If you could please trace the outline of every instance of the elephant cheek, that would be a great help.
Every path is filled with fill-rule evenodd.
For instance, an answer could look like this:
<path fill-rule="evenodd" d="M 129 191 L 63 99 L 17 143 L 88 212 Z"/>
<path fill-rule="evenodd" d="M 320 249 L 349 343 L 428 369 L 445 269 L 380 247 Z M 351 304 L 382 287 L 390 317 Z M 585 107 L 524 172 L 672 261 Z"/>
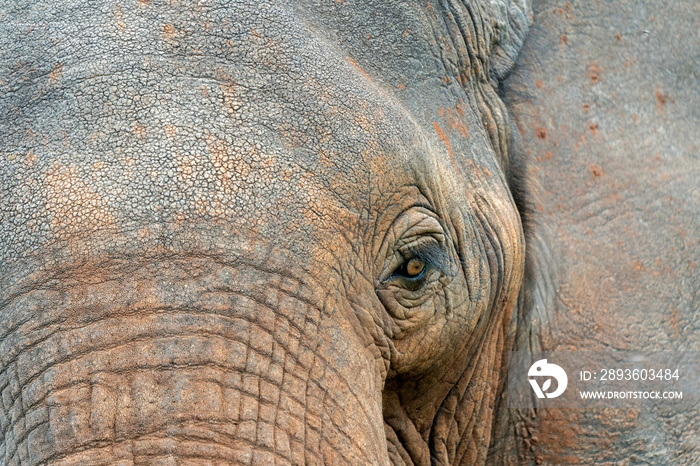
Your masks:
<path fill-rule="evenodd" d="M 238 287 L 235 283 L 215 283 L 225 274 L 202 262 L 200 276 L 190 280 L 185 277 L 167 277 L 155 284 L 152 269 L 86 287 L 29 293 L 4 314 L 21 317 L 0 344 L 1 438 L 7 464 L 104 464 L 205 461 L 229 464 L 317 463 L 338 464 L 387 463 L 380 401 L 372 382 L 357 383 L 358 378 L 367 378 L 366 361 L 358 356 L 364 351 L 340 326 L 324 320 L 322 310 L 282 292 L 269 291 L 275 279 L 258 270 L 234 271 L 258 277 L 245 282 L 260 284 L 258 289 Z M 160 264 L 161 276 L 179 268 Z M 179 283 L 175 292 L 165 284 Z"/>

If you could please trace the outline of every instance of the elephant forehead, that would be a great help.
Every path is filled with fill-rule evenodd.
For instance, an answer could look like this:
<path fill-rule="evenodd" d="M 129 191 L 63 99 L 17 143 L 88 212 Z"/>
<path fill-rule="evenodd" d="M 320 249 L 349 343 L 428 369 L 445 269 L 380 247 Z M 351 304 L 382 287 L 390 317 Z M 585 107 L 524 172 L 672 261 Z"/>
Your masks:
<path fill-rule="evenodd" d="M 2 237 L 10 239 L 0 249 L 3 261 L 52 244 L 76 241 L 75 250 L 87 251 L 86 240 L 120 249 L 172 242 L 174 231 L 196 230 L 206 236 L 237 233 L 298 247 L 315 242 L 333 242 L 340 230 L 359 231 L 358 223 L 370 221 L 407 189 L 415 199 L 417 179 L 421 190 L 445 179 L 432 181 L 436 156 L 422 131 L 437 131 L 439 152 L 458 150 L 436 123 L 421 129 L 387 86 L 372 78 L 331 39 L 332 31 L 309 27 L 302 9 L 277 2 L 248 5 L 241 1 L 222 9 L 213 4 L 193 8 L 175 5 L 155 15 L 154 4 L 84 11 L 94 19 L 83 24 L 38 22 L 36 28 L 16 36 L 11 46 L 34 52 L 49 48 L 34 58 L 46 68 L 45 56 L 55 57 L 55 63 L 39 77 L 28 67 L 7 71 L 7 81 L 17 89 L 1 103 L 12 110 L 2 136 L 12 154 L 2 172 L 3 214 L 12 220 L 0 225 Z M 474 139 L 474 156 L 492 156 Z M 441 154 L 448 173 L 453 167 Z M 56 39 L 43 47 L 47 35 Z"/>
<path fill-rule="evenodd" d="M 422 172 L 429 157 L 427 144 L 406 111 L 345 56 L 338 54 L 324 38 L 311 36 L 288 18 L 284 35 L 256 29 L 249 24 L 230 27 L 224 43 L 230 52 L 180 53 L 169 27 L 150 49 L 116 53 L 97 40 L 101 32 L 88 29 L 81 38 L 88 59 L 84 62 L 65 62 L 50 75 L 51 84 L 40 89 L 43 98 L 22 108 L 15 120 L 21 129 L 7 134 L 13 153 L 3 171 L 3 213 L 12 219 L 6 226 L 3 258 L 18 257 L 49 244 L 74 243 L 76 251 L 90 251 L 85 242 L 116 244 L 115 249 L 170 241 L 173 230 L 197 229 L 208 236 L 203 225 L 220 225 L 220 229 L 274 239 L 276 243 L 296 246 L 329 237 L 328 230 L 353 229 L 367 209 L 382 210 L 381 200 L 413 183 L 414 172 Z M 180 41 L 180 47 L 205 46 L 195 38 Z M 65 49 L 75 45 L 68 30 L 60 42 Z M 143 32 L 159 21 L 141 25 L 125 25 Z M 274 20 L 284 24 L 283 15 Z"/>
<path fill-rule="evenodd" d="M 276 239 L 278 243 L 315 242 L 331 229 L 354 229 L 362 214 L 369 209 L 380 209 L 383 197 L 410 183 L 410 157 L 420 160 L 421 154 L 400 143 L 400 138 L 381 133 L 381 124 L 368 122 L 367 127 L 345 132 L 329 131 L 326 141 L 296 141 L 308 135 L 300 127 L 297 133 L 265 129 L 265 121 L 259 127 L 242 123 L 225 130 L 213 123 L 208 126 L 170 122 L 166 118 L 133 124 L 132 134 L 117 138 L 108 136 L 102 141 L 70 139 L 74 150 L 55 154 L 38 147 L 11 161 L 3 181 L 6 196 L 3 208 L 13 220 L 10 240 L 4 247 L 18 246 L 23 239 L 39 247 L 45 242 L 83 239 L 98 232 L 119 236 L 138 230 L 143 237 L 154 236 L 164 224 L 182 229 L 212 222 L 226 224 L 228 229 L 243 232 L 254 230 L 257 236 Z M 103 130 L 111 131 L 106 123 Z"/>

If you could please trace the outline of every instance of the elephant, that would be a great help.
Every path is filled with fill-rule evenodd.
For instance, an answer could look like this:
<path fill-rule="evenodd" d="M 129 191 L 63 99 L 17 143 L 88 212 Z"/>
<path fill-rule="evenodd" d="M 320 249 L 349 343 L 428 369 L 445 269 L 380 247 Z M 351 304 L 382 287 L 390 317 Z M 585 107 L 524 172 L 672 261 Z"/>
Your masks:
<path fill-rule="evenodd" d="M 625 1 L 612 5 L 520 0 L 274 0 L 2 1 L 0 129 L 0 464 L 534 464 L 589 463 L 593 461 L 691 462 L 698 459 L 698 413 L 601 412 L 509 409 L 505 377 L 508 351 L 611 347 L 698 348 L 698 227 L 698 70 L 697 5 L 687 0 L 671 6 Z"/>

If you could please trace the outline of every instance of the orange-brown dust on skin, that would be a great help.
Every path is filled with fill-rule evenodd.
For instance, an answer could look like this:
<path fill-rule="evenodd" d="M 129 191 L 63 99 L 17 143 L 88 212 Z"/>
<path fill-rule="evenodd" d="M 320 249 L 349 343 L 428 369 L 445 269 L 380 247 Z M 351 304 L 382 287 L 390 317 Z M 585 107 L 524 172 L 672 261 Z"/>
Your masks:
<path fill-rule="evenodd" d="M 144 227 L 137 230 L 137 238 L 141 240 L 146 240 L 151 238 L 155 235 L 152 229 L 148 227 Z"/>
<path fill-rule="evenodd" d="M 42 192 L 45 197 L 45 208 L 51 219 L 52 229 L 58 234 L 92 231 L 114 226 L 116 223 L 113 211 L 106 202 L 80 175 L 75 166 L 67 166 L 55 163 L 44 176 L 42 184 Z"/>
<path fill-rule="evenodd" d="M 240 96 L 236 85 L 231 77 L 226 75 L 221 74 L 217 77 L 220 81 L 219 87 L 223 97 L 223 103 L 227 113 L 231 115 L 235 114 L 240 108 Z M 206 89 L 203 87 L 203 93 L 206 97 Z"/>
<path fill-rule="evenodd" d="M 548 160 L 552 158 L 553 158 L 553 153 L 549 151 L 548 151 L 543 154 L 543 155 L 535 157 L 538 162 L 542 162 L 544 160 Z"/>
<path fill-rule="evenodd" d="M 592 164 L 589 164 L 588 168 L 591 174 L 596 178 L 597 178 L 603 175 L 604 173 L 600 166 L 594 163 L 590 163 Z"/>
<path fill-rule="evenodd" d="M 566 45 L 568 42 L 568 38 L 566 34 L 561 34 L 560 37 L 560 45 Z"/>
<path fill-rule="evenodd" d="M 138 122 L 134 122 L 133 127 L 133 133 L 137 136 L 142 138 L 146 136 L 146 128 Z"/>
<path fill-rule="evenodd" d="M 371 77 L 357 64 L 355 60 L 349 57 L 347 59 L 350 64 L 354 67 L 365 77 L 369 80 L 371 80 Z"/>
<path fill-rule="evenodd" d="M 535 85 L 537 89 L 541 89 L 544 85 L 544 84 L 542 80 L 536 80 L 535 83 Z"/>
<path fill-rule="evenodd" d="M 174 221 L 177 225 L 181 225 L 184 224 L 188 217 L 188 215 L 183 211 L 178 211 L 174 214 L 173 219 L 174 217 Z"/>
<path fill-rule="evenodd" d="M 538 464 L 580 464 L 580 459 L 576 455 L 579 445 L 579 440 L 583 433 L 579 418 L 580 414 L 576 410 L 562 409 L 548 409 L 538 411 L 539 423 L 539 431 L 538 442 L 535 448 L 535 459 Z"/>
<path fill-rule="evenodd" d="M 462 137 L 466 138 L 471 137 L 465 123 L 465 113 L 461 103 L 456 106 L 457 107 L 443 108 L 438 109 L 438 113 L 445 121 L 448 126 L 453 130 L 459 133 Z"/>
<path fill-rule="evenodd" d="M 212 165 L 214 169 L 214 174 L 221 184 L 224 197 L 218 196 L 206 202 L 195 200 L 195 206 L 198 210 L 205 211 L 213 216 L 219 217 L 227 215 L 229 209 L 228 200 L 237 195 L 242 186 L 246 184 L 250 174 L 251 167 L 247 160 L 259 160 L 261 169 L 266 171 L 274 170 L 274 160 L 270 157 L 262 157 L 256 148 L 250 148 L 248 154 L 242 154 L 239 148 L 231 148 L 225 141 L 211 135 L 207 137 L 206 143 Z M 197 165 L 196 159 L 192 168 L 196 171 Z"/>
<path fill-rule="evenodd" d="M 370 133 L 373 129 L 372 123 L 368 117 L 364 114 L 358 114 L 353 120 L 360 128 L 366 132 Z M 324 134 L 324 138 L 328 137 L 331 135 L 329 131 L 327 134 Z M 325 132 L 321 128 L 319 132 Z"/>
<path fill-rule="evenodd" d="M 38 160 L 36 154 L 30 151 L 25 154 L 25 165 L 30 166 L 34 166 Z"/>
<path fill-rule="evenodd" d="M 95 174 L 100 171 L 104 169 L 107 165 L 106 161 L 102 160 L 95 162 L 91 165 L 91 170 L 93 174 Z"/>
<path fill-rule="evenodd" d="M 537 127 L 536 130 L 537 137 L 540 139 L 546 139 L 547 135 L 547 131 L 546 129 L 542 127 Z"/>
<path fill-rule="evenodd" d="M 594 84 L 598 83 L 600 80 L 601 68 L 594 62 L 589 66 L 588 71 L 590 81 Z"/>
<path fill-rule="evenodd" d="M 437 122 L 433 120 L 433 126 L 438 136 L 447 149 L 450 160 L 453 167 L 456 173 L 461 177 L 461 173 L 456 164 L 451 143 L 449 139 Z"/>
<path fill-rule="evenodd" d="M 582 106 L 584 113 L 588 113 L 590 109 L 590 104 L 588 103 L 584 103 Z"/>
<path fill-rule="evenodd" d="M 185 155 L 178 154 L 176 157 L 178 168 L 180 174 L 183 179 L 188 179 L 192 177 L 195 168 L 195 164 L 192 157 Z"/>
<path fill-rule="evenodd" d="M 171 38 L 176 34 L 176 30 L 171 24 L 167 23 L 165 23 L 162 27 L 163 34 L 164 34 L 166 38 L 170 39 Z"/>
<path fill-rule="evenodd" d="M 668 100 L 668 95 L 663 94 L 660 89 L 656 86 L 655 85 L 655 89 L 656 107 L 657 111 L 661 111 L 664 107 Z"/>
<path fill-rule="evenodd" d="M 53 68 L 49 75 L 49 82 L 52 83 L 59 79 L 61 77 L 62 73 L 62 64 L 58 63 L 56 63 Z"/>
<path fill-rule="evenodd" d="M 679 327 L 679 322 L 680 314 L 679 310 L 673 307 L 671 307 L 671 316 L 670 320 L 671 326 L 676 336 L 680 336 Z"/>
<path fill-rule="evenodd" d="M 619 291 L 619 285 L 612 281 L 607 270 L 597 269 L 589 263 L 583 264 L 577 269 L 567 272 L 567 282 L 560 286 L 561 301 L 571 313 L 571 319 L 564 324 L 569 327 L 568 331 L 575 332 L 580 336 L 575 339 L 583 348 L 589 345 L 591 349 L 595 349 L 599 343 L 590 336 L 594 335 L 602 341 L 617 328 L 626 328 L 629 323 L 625 315 L 615 312 L 616 307 L 608 297 L 612 296 Z M 570 236 L 564 229 L 560 229 L 562 236 L 569 247 L 576 247 L 579 241 Z M 618 348 L 622 348 L 628 343 L 620 337 L 616 342 Z M 607 203 L 614 204 L 615 200 L 611 198 Z M 620 257 L 621 262 L 624 257 Z"/>
<path fill-rule="evenodd" d="M 618 32 L 616 32 L 615 35 L 615 37 L 617 41 L 621 41 L 622 37 L 620 33 Z"/>
<path fill-rule="evenodd" d="M 135 162 L 135 161 L 133 158 L 129 157 L 125 157 L 124 159 L 124 163 L 127 167 L 131 168 L 134 166 Z"/>
<path fill-rule="evenodd" d="M 164 125 L 164 130 L 167 136 L 172 138 L 173 137 L 177 134 L 177 130 L 176 129 L 173 125 L 167 124 Z"/>
<path fill-rule="evenodd" d="M 230 179 L 236 174 L 245 179 L 248 174 L 248 168 L 246 164 L 235 163 L 241 158 L 233 155 L 226 141 L 216 138 L 210 135 L 207 139 L 207 147 L 210 154 L 212 163 L 217 176 L 223 184 L 225 188 L 230 187 Z"/>
<path fill-rule="evenodd" d="M 122 15 L 121 9 L 119 5 L 114 6 L 114 12 L 115 16 L 117 19 L 117 25 L 118 29 L 123 30 L 124 30 L 126 26 L 123 20 L 123 13 Z"/>
<path fill-rule="evenodd" d="M 250 41 L 255 44 L 258 51 L 253 56 L 257 63 L 263 66 L 267 67 L 284 68 L 284 64 L 287 60 L 284 48 L 281 42 L 278 42 L 267 36 L 253 27 L 250 31 Z"/>

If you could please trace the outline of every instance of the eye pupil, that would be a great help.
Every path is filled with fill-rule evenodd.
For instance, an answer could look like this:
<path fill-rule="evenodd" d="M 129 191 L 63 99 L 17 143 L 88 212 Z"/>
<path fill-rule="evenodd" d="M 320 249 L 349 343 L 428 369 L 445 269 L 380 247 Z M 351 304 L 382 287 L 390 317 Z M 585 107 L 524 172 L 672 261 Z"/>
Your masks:
<path fill-rule="evenodd" d="M 417 258 L 413 258 L 406 264 L 406 272 L 409 277 L 414 277 L 418 275 L 422 272 L 425 267 L 425 265 L 423 261 Z"/>

